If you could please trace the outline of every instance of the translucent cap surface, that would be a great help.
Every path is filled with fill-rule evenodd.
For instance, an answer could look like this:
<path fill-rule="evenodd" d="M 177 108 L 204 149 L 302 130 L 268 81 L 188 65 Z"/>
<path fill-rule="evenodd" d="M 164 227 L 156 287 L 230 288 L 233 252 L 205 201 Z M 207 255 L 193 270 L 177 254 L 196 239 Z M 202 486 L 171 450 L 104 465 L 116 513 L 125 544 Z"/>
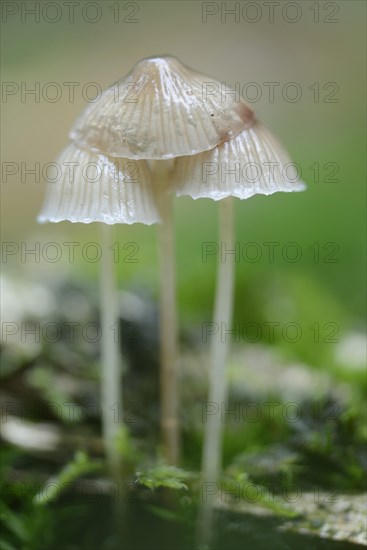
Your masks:
<path fill-rule="evenodd" d="M 224 143 L 212 150 L 190 157 L 176 158 L 175 167 L 175 175 L 177 179 L 177 195 L 188 195 L 195 199 L 202 198 L 210 198 L 216 201 L 231 196 L 246 199 L 256 194 L 269 195 L 279 191 L 288 192 L 305 190 L 306 186 L 300 180 L 297 168 L 283 148 L 270 132 L 260 122 L 255 122 L 252 127 L 244 131 L 232 140 Z"/>
<path fill-rule="evenodd" d="M 157 57 L 143 60 L 136 64 L 130 73 L 112 87 L 104 91 L 98 101 L 89 105 L 74 124 L 69 137 L 81 147 L 97 151 L 107 155 L 137 159 L 165 159 L 198 153 L 213 148 L 218 144 L 235 136 L 249 125 L 253 119 L 253 114 L 249 107 L 232 93 L 228 93 L 220 82 L 191 70 L 173 57 Z"/>
<path fill-rule="evenodd" d="M 160 220 L 153 198 L 149 171 L 144 161 L 133 161 L 121 158 L 112 158 L 96 153 L 80 149 L 71 143 L 58 157 L 53 175 L 49 177 L 47 193 L 43 208 L 38 218 L 38 222 L 58 222 L 66 220 L 73 222 L 89 223 L 94 222 L 103 222 L 107 224 L 114 224 L 118 223 L 129 224 L 139 222 L 149 225 Z"/>

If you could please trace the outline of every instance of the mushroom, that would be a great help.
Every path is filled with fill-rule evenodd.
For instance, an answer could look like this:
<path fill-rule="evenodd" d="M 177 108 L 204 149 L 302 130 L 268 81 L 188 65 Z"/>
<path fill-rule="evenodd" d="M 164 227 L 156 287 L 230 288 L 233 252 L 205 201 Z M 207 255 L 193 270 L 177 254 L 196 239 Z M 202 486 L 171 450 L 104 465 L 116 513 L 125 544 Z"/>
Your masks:
<path fill-rule="evenodd" d="M 131 72 L 114 85 L 103 92 L 98 102 L 91 103 L 76 121 L 70 133 L 70 138 L 81 147 L 101 152 L 107 155 L 135 159 L 151 159 L 162 160 L 199 153 L 213 148 L 226 139 L 236 136 L 252 120 L 252 112 L 244 102 L 239 102 L 229 93 L 223 95 L 220 90 L 220 83 L 188 68 L 177 59 L 170 56 L 146 58 L 136 64 Z M 210 84 L 210 91 L 205 92 Z"/>
<path fill-rule="evenodd" d="M 103 437 L 108 464 L 112 473 L 118 477 L 119 465 L 119 458 L 116 441 L 120 424 L 115 421 L 112 407 L 118 406 L 118 415 L 122 410 L 121 372 L 118 343 L 115 339 L 114 327 L 118 319 L 116 308 L 116 294 L 113 256 L 109 249 L 109 229 L 108 225 L 142 223 L 149 225 L 160 221 L 152 192 L 150 173 L 144 160 L 134 161 L 122 158 L 112 158 L 99 153 L 82 149 L 71 143 L 62 151 L 57 160 L 58 173 L 48 187 L 44 205 L 38 218 L 39 223 L 66 221 L 83 223 L 102 222 L 102 259 L 100 293 L 101 331 L 101 400 Z"/>
<path fill-rule="evenodd" d="M 251 126 L 236 137 L 209 151 L 190 157 L 179 158 L 176 162 L 177 195 L 190 195 L 193 199 L 208 198 L 220 201 L 219 239 L 225 250 L 233 251 L 234 239 L 233 197 L 246 199 L 256 194 L 270 195 L 279 191 L 289 192 L 305 190 L 305 184 L 299 181 L 297 171 L 282 147 L 267 129 L 254 118 Z M 233 254 L 228 254 L 225 259 L 219 258 L 216 290 L 214 305 L 214 326 L 219 327 L 224 326 L 227 331 L 231 329 L 234 293 L 234 261 Z M 212 335 L 210 351 L 210 367 L 208 403 L 217 403 L 219 407 L 226 402 L 227 394 L 226 366 L 230 342 L 221 340 L 221 330 Z M 221 420 L 221 414 L 209 415 L 205 426 L 202 463 L 203 482 L 217 482 L 220 474 L 221 464 L 221 446 L 223 427 Z M 212 517 L 213 497 L 202 504 L 200 528 L 200 537 L 204 544 L 208 542 Z"/>
<path fill-rule="evenodd" d="M 144 59 L 135 65 L 131 72 L 110 88 L 103 92 L 98 102 L 90 104 L 76 121 L 69 136 L 78 146 L 110 156 L 149 160 L 161 222 L 158 234 L 160 270 L 160 291 L 161 397 L 161 427 L 164 459 L 171 464 L 176 464 L 179 456 L 178 406 L 177 383 L 177 322 L 172 200 L 175 184 L 171 160 L 177 157 L 197 154 L 211 149 L 226 140 L 233 138 L 246 128 L 252 120 L 252 112 L 243 101 L 237 103 L 232 94 L 221 95 L 220 83 L 190 69 L 173 57 L 164 56 Z M 211 94 L 205 94 L 206 85 L 211 85 Z"/>
<path fill-rule="evenodd" d="M 268 195 L 278 191 L 299 191 L 304 189 L 288 159 L 287 155 L 269 132 L 257 121 L 247 104 L 230 93 L 222 94 L 220 83 L 190 69 L 173 57 L 164 56 L 145 59 L 136 64 L 130 73 L 103 93 L 98 101 L 89 105 L 77 120 L 69 134 L 73 143 L 60 155 L 60 162 L 78 162 L 75 178 L 70 182 L 63 167 L 60 182 L 50 185 L 44 208 L 39 218 L 41 222 L 66 220 L 85 223 L 97 221 L 107 224 L 140 222 L 150 224 L 162 219 L 158 233 L 161 279 L 161 307 L 160 330 L 161 352 L 161 421 L 164 457 L 168 463 L 176 464 L 179 454 L 179 440 L 177 416 L 178 400 L 176 379 L 177 325 L 172 202 L 173 194 L 220 200 L 220 239 L 229 250 L 234 241 L 232 196 L 244 199 L 256 194 Z M 115 323 L 113 265 L 104 257 L 102 270 L 103 380 L 104 415 L 107 402 L 119 401 L 119 384 L 117 351 L 109 327 Z M 213 321 L 229 326 L 232 320 L 234 277 L 233 261 L 219 262 Z M 209 400 L 221 404 L 227 399 L 225 369 L 228 353 L 228 342 L 222 342 L 218 330 L 211 341 Z M 222 427 L 219 415 L 211 415 L 204 433 L 203 475 L 205 481 L 217 481 L 220 472 Z M 114 441 L 116 427 L 106 416 L 104 433 L 106 449 L 112 463 L 116 460 Z M 100 183 L 85 184 L 82 167 L 93 161 L 102 175 Z M 212 509 L 212 500 L 208 499 L 203 509 L 203 529 L 207 539 Z M 136 160 L 141 179 L 137 183 L 129 179 L 126 164 Z M 207 84 L 211 86 L 210 94 L 205 94 Z M 203 166 L 207 178 L 203 182 Z"/>

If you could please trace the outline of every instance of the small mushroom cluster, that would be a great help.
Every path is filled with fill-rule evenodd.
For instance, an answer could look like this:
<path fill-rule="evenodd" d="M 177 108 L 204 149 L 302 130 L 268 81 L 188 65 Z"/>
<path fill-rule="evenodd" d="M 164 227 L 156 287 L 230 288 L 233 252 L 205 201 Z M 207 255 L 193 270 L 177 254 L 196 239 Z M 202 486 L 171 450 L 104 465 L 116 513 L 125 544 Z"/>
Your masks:
<path fill-rule="evenodd" d="M 164 56 L 145 59 L 136 64 L 130 73 L 113 86 L 105 90 L 97 102 L 90 104 L 76 121 L 70 132 L 71 142 L 58 158 L 61 176 L 56 183 L 49 184 L 46 200 L 39 218 L 39 222 L 58 222 L 65 220 L 84 223 L 99 222 L 106 224 L 159 223 L 158 235 L 161 276 L 161 418 L 163 451 L 166 462 L 176 464 L 179 458 L 179 438 L 176 364 L 177 350 L 177 327 L 172 202 L 173 195 L 188 195 L 194 198 L 209 198 L 221 201 L 220 224 L 221 231 L 220 240 L 230 247 L 233 242 L 233 218 L 231 197 L 245 199 L 257 194 L 268 195 L 278 191 L 301 191 L 305 185 L 298 180 L 287 155 L 271 134 L 259 123 L 246 103 L 230 93 L 222 94 L 220 83 L 188 68 L 173 57 Z M 102 296 L 101 307 L 104 330 L 102 326 L 102 393 L 105 410 L 119 398 L 116 388 L 121 386 L 117 354 L 110 350 L 116 345 L 108 334 L 108 328 L 114 321 L 113 266 L 102 266 Z M 214 321 L 227 323 L 229 329 L 232 320 L 234 265 L 231 261 L 219 264 Z M 212 415 L 205 427 L 203 461 L 204 479 L 216 481 L 220 468 L 221 419 Z M 214 336 L 211 343 L 211 365 L 208 401 L 220 403 L 225 400 L 225 366 L 229 346 Z M 114 453 L 111 441 L 116 435 L 116 428 L 105 418 L 105 438 L 107 455 Z"/>

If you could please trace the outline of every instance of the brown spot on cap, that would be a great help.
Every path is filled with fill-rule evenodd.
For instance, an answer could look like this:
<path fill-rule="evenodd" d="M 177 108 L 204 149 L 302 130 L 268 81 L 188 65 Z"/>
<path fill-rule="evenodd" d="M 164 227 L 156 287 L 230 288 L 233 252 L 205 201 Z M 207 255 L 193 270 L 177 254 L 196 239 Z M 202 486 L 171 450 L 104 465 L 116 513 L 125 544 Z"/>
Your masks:
<path fill-rule="evenodd" d="M 242 102 L 241 101 L 239 105 L 238 112 L 239 116 L 241 119 L 246 125 L 246 127 L 248 127 L 252 126 L 255 120 L 255 115 L 253 111 L 248 107 L 246 103 Z"/>
<path fill-rule="evenodd" d="M 228 131 L 224 131 L 220 133 L 220 144 L 230 141 L 233 137 L 233 133 L 232 133 Z"/>
<path fill-rule="evenodd" d="M 230 127 L 227 129 L 222 129 L 220 132 L 220 143 L 227 142 L 234 138 L 240 133 L 245 130 L 251 127 L 255 124 L 256 120 L 254 112 L 243 102 L 241 102 L 238 107 L 238 114 L 245 126 L 239 131 L 237 130 L 236 132 L 232 131 Z"/>

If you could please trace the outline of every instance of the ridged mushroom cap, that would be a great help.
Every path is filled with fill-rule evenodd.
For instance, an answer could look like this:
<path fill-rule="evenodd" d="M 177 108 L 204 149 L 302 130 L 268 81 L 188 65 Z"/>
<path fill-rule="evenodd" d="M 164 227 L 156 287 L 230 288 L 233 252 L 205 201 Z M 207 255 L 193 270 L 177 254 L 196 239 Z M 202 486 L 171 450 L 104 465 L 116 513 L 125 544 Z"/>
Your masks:
<path fill-rule="evenodd" d="M 211 149 L 222 142 L 231 139 L 251 124 L 253 119 L 253 113 L 244 101 L 238 101 L 231 93 L 223 93 L 221 83 L 190 69 L 173 57 L 166 56 L 145 59 L 136 64 L 130 73 L 115 85 L 103 92 L 99 100 L 89 105 L 76 121 L 70 133 L 70 137 L 80 147 L 100 152 L 107 155 L 135 159 L 167 159 L 179 156 L 192 155 Z"/>
<path fill-rule="evenodd" d="M 231 141 L 226 142 L 211 150 L 197 155 L 175 159 L 175 180 L 177 184 L 177 195 L 188 195 L 195 199 L 202 198 L 210 198 L 214 200 L 219 200 L 231 196 L 246 199 L 256 194 L 269 195 L 279 191 L 288 192 L 305 190 L 306 186 L 299 178 L 297 170 L 284 149 L 270 132 L 260 123 L 256 121 L 251 127 L 244 131 Z"/>
<path fill-rule="evenodd" d="M 114 224 L 118 223 L 131 224 L 139 222 L 150 225 L 159 221 L 159 217 L 152 194 L 150 173 L 144 161 L 134 161 L 122 158 L 111 158 L 95 152 L 80 149 L 72 143 L 65 148 L 57 159 L 54 177 L 49 181 L 45 201 L 38 219 L 39 223 L 67 221 L 84 223 L 101 222 L 108 224 Z"/>

